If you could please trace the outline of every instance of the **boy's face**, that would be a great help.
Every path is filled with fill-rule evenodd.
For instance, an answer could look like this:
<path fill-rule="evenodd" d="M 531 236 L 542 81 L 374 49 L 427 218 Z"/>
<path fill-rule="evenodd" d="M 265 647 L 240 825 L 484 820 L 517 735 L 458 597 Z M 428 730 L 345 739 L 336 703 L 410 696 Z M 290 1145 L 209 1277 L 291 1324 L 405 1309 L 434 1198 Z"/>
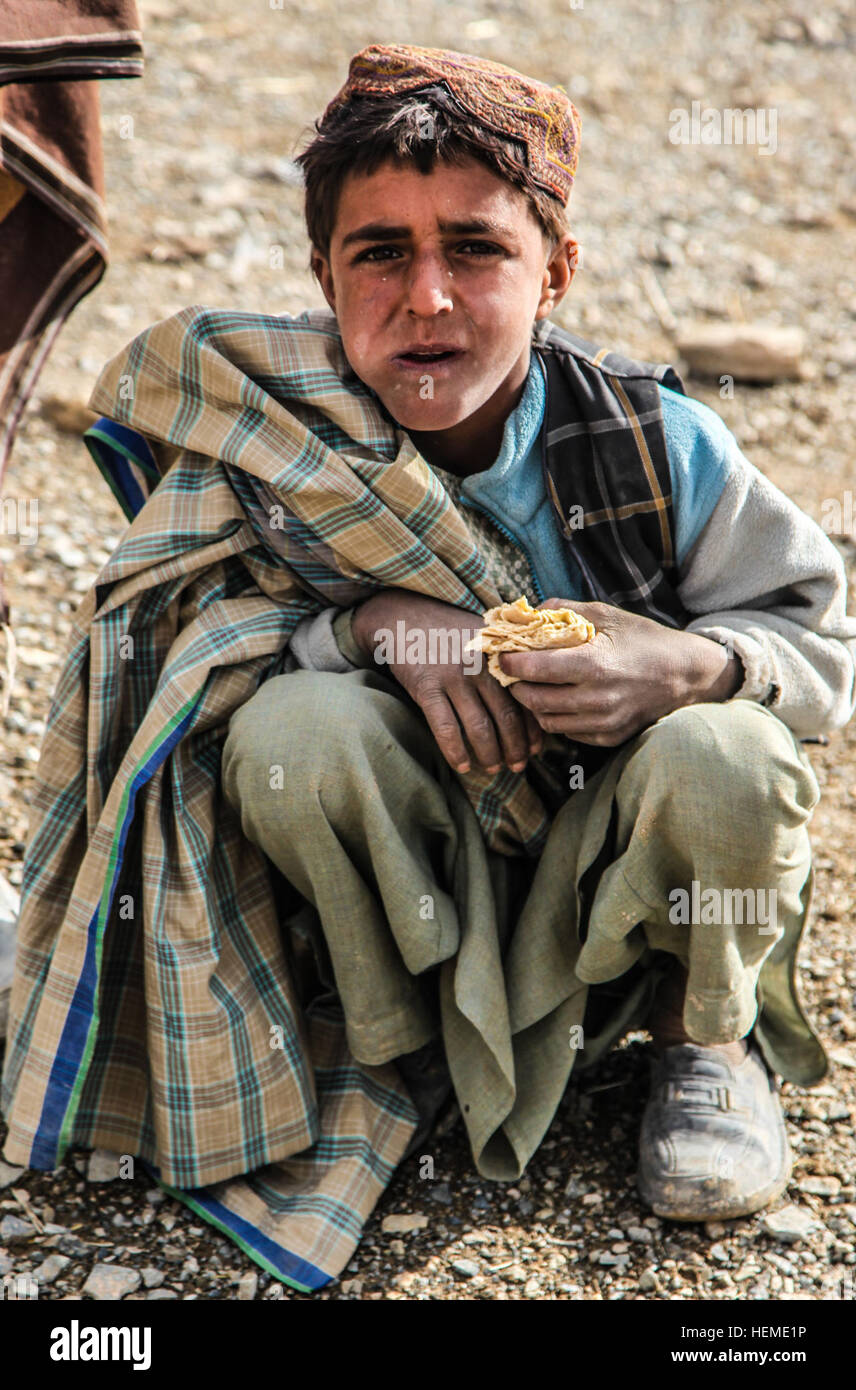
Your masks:
<path fill-rule="evenodd" d="M 474 423 L 490 436 L 516 403 L 528 370 L 533 321 L 550 315 L 573 277 L 572 238 L 564 238 L 552 256 L 539 222 L 522 192 L 473 158 L 459 165 L 439 161 L 428 175 L 408 164 L 386 163 L 370 174 L 348 175 L 342 187 L 328 258 L 314 250 L 312 264 L 330 306 L 336 314 L 348 360 L 359 377 L 375 391 L 395 420 L 408 430 L 433 434 L 459 427 L 472 439 Z"/>

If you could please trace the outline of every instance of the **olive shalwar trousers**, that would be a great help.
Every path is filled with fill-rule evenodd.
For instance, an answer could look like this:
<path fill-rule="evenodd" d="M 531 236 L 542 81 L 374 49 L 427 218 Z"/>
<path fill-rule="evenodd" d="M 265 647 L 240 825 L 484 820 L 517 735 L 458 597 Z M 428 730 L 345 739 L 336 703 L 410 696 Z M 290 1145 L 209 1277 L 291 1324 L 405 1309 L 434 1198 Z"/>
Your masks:
<path fill-rule="evenodd" d="M 805 1086 L 825 1075 L 826 1057 L 802 1010 L 795 987 L 796 953 L 809 909 L 813 879 L 807 823 L 820 794 L 806 755 L 789 729 L 771 711 L 747 700 L 692 705 L 669 714 L 621 746 L 555 811 L 545 848 L 537 861 L 500 855 L 488 849 L 471 803 L 441 755 L 422 712 L 390 675 L 364 670 L 343 674 L 300 670 L 268 679 L 231 718 L 222 758 L 222 788 L 248 839 L 260 847 L 295 891 L 321 970 L 339 996 L 354 1060 L 368 1066 L 384 1064 L 441 1036 L 478 1171 L 494 1180 L 519 1178 L 550 1124 L 574 1066 L 589 1066 L 628 1030 L 643 1024 L 658 982 L 674 956 L 689 970 L 683 1023 L 690 1038 L 703 1045 L 736 1040 L 753 1028 L 771 1069 Z M 766 913 L 715 911 L 729 890 L 776 909 Z M 587 997 L 605 987 L 611 1004 L 593 1036 L 587 1022 Z"/>

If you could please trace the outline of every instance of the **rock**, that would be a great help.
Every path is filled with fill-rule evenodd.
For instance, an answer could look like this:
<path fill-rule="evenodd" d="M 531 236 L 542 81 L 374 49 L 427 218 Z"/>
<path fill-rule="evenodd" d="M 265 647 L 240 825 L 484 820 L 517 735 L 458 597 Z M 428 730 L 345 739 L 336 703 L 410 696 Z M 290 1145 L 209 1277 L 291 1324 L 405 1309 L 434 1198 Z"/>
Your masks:
<path fill-rule="evenodd" d="M 0 1189 L 4 1189 L 17 1180 L 27 1170 L 22 1167 L 18 1167 L 8 1164 L 4 1161 L 0 1159 Z"/>
<path fill-rule="evenodd" d="M 722 1264 L 726 1264 L 730 1262 L 731 1256 L 727 1249 L 719 1243 L 716 1243 L 710 1247 L 708 1252 L 711 1258 Z"/>
<path fill-rule="evenodd" d="M 155 263 L 170 264 L 179 264 L 192 259 L 200 259 L 211 253 L 215 248 L 215 242 L 209 237 L 201 237 L 190 234 L 180 234 L 169 240 L 165 239 L 145 242 L 141 249 L 142 253 Z"/>
<path fill-rule="evenodd" d="M 747 284 L 753 287 L 765 287 L 774 283 L 778 272 L 778 268 L 775 261 L 760 252 L 748 255 L 744 272 L 744 278 Z"/>
<path fill-rule="evenodd" d="M 90 1154 L 86 1175 L 88 1182 L 103 1182 L 115 1180 L 119 1175 L 118 1169 L 120 1154 L 101 1149 L 96 1149 Z"/>
<path fill-rule="evenodd" d="M 444 1205 L 449 1205 L 452 1201 L 452 1196 L 449 1185 L 446 1181 L 441 1183 L 436 1183 L 431 1186 L 429 1194 L 432 1200 Z"/>
<path fill-rule="evenodd" d="M 381 1229 L 384 1234 L 404 1234 L 425 1229 L 428 1225 L 428 1217 L 420 1214 L 394 1214 L 384 1218 L 381 1224 Z"/>
<path fill-rule="evenodd" d="M 146 1266 L 142 1271 L 142 1277 L 144 1285 L 146 1289 L 156 1289 L 162 1286 L 165 1280 L 165 1276 L 164 1272 L 152 1266 Z"/>
<path fill-rule="evenodd" d="M 779 1240 L 789 1243 L 795 1243 L 806 1239 L 821 1225 L 812 1213 L 791 1203 L 777 1211 L 765 1213 L 761 1221 L 762 1229 L 768 1234 Z"/>
<path fill-rule="evenodd" d="M 792 18 L 781 18 L 773 25 L 772 36 L 780 41 L 798 44 L 805 42 L 806 32 L 803 22 Z"/>
<path fill-rule="evenodd" d="M 0 1253 L 0 1278 L 12 1272 L 13 1266 L 13 1262 L 9 1256 L 3 1253 Z"/>
<path fill-rule="evenodd" d="M 459 1275 L 464 1278 L 471 1278 L 476 1276 L 481 1273 L 479 1265 L 475 1261 L 463 1258 L 454 1259 L 449 1262 L 451 1268 Z"/>
<path fill-rule="evenodd" d="M 255 1299 L 258 1287 L 258 1274 L 254 1269 L 243 1274 L 238 1282 L 236 1298 L 240 1301 L 251 1301 Z"/>
<path fill-rule="evenodd" d="M 56 1246 L 57 1251 L 72 1258 L 78 1258 L 88 1255 L 90 1246 L 79 1237 L 75 1232 L 69 1232 L 58 1239 Z"/>
<path fill-rule="evenodd" d="M 766 382 L 800 378 L 802 374 L 802 356 L 804 349 L 804 335 L 800 329 L 760 323 L 709 323 L 702 321 L 690 321 L 678 325 L 676 346 L 692 372 L 707 376 L 731 375 L 736 380 Z"/>
<path fill-rule="evenodd" d="M 638 1284 L 638 1288 L 644 1292 L 659 1290 L 660 1286 L 657 1277 L 656 1267 L 650 1266 L 644 1270 L 639 1279 Z"/>
<path fill-rule="evenodd" d="M 96 1263 L 83 1287 L 83 1293 L 98 1301 L 113 1301 L 122 1299 L 126 1294 L 134 1292 L 140 1287 L 141 1277 L 138 1271 L 129 1268 L 103 1263 Z"/>
<path fill-rule="evenodd" d="M 178 1295 L 175 1290 L 162 1288 L 155 1288 L 146 1295 L 147 1301 L 155 1301 L 178 1300 Z"/>
<path fill-rule="evenodd" d="M 816 1176 L 802 1179 L 799 1183 L 800 1191 L 821 1197 L 830 1197 L 838 1195 L 841 1185 L 840 1180 L 832 1176 Z"/>
<path fill-rule="evenodd" d="M 40 1283 L 49 1284 L 53 1282 L 71 1262 L 69 1258 L 55 1253 L 51 1255 L 38 1266 L 33 1272 L 33 1277 Z"/>
<path fill-rule="evenodd" d="M 250 161 L 246 167 L 246 171 L 249 176 L 256 179 L 265 179 L 296 187 L 302 187 L 304 183 L 302 167 L 286 157 L 277 157 L 273 156 Z"/>
<path fill-rule="evenodd" d="M 36 1227 L 32 1222 L 24 1220 L 14 1215 L 8 1214 L 0 1222 L 0 1243 L 9 1244 L 16 1244 L 30 1239 L 36 1232 Z"/>
<path fill-rule="evenodd" d="M 720 1240 L 727 1235 L 727 1228 L 723 1223 L 711 1221 L 712 1222 L 706 1222 L 704 1227 L 706 1236 L 712 1240 L 716 1241 Z"/>

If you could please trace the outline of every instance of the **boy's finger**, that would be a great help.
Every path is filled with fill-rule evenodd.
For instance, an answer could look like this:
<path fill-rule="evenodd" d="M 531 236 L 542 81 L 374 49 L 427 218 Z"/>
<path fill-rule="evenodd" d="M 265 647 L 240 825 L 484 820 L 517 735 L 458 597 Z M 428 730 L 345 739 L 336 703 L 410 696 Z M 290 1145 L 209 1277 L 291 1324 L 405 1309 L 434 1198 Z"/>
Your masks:
<path fill-rule="evenodd" d="M 504 761 L 512 771 L 523 771 L 530 751 L 530 738 L 524 715 L 524 709 L 510 698 L 505 690 L 491 676 L 482 691 L 482 697 L 489 710 L 501 742 Z"/>
<path fill-rule="evenodd" d="M 544 733 L 531 711 L 524 706 L 521 707 L 527 732 L 531 754 L 538 755 L 543 751 L 544 741 Z"/>
<path fill-rule="evenodd" d="M 450 701 L 442 691 L 436 691 L 418 703 L 424 715 L 442 755 L 452 768 L 460 772 L 467 772 L 471 770 L 471 760 L 465 745 L 459 723 Z"/>
<path fill-rule="evenodd" d="M 591 643 L 585 643 L 578 647 L 524 652 L 503 652 L 499 657 L 501 668 L 505 673 L 530 682 L 564 685 L 581 683 L 592 678 L 598 668 L 599 654 L 593 652 Z"/>
<path fill-rule="evenodd" d="M 475 692 L 470 681 L 466 687 L 449 690 L 449 694 L 465 735 L 480 765 L 490 772 L 501 770 L 503 759 L 496 728 L 487 707 Z"/>

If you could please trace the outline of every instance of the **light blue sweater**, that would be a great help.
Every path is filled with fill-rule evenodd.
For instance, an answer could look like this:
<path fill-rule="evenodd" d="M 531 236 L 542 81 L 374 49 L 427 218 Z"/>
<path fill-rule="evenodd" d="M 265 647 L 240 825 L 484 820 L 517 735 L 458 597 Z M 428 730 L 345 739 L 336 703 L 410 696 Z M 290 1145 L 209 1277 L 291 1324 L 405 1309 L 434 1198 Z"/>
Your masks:
<path fill-rule="evenodd" d="M 586 593 L 577 565 L 561 540 L 552 507 L 546 493 L 541 460 L 541 433 L 546 401 L 544 370 L 535 352 L 521 400 L 506 420 L 500 452 L 490 468 L 466 478 L 461 489 L 461 503 L 478 506 L 511 535 L 528 556 L 539 589 L 538 602 L 550 596 L 582 600 Z M 736 440 L 718 414 L 702 403 L 663 386 L 659 386 L 672 487 L 677 561 L 679 568 L 712 514 L 735 462 Z"/>

